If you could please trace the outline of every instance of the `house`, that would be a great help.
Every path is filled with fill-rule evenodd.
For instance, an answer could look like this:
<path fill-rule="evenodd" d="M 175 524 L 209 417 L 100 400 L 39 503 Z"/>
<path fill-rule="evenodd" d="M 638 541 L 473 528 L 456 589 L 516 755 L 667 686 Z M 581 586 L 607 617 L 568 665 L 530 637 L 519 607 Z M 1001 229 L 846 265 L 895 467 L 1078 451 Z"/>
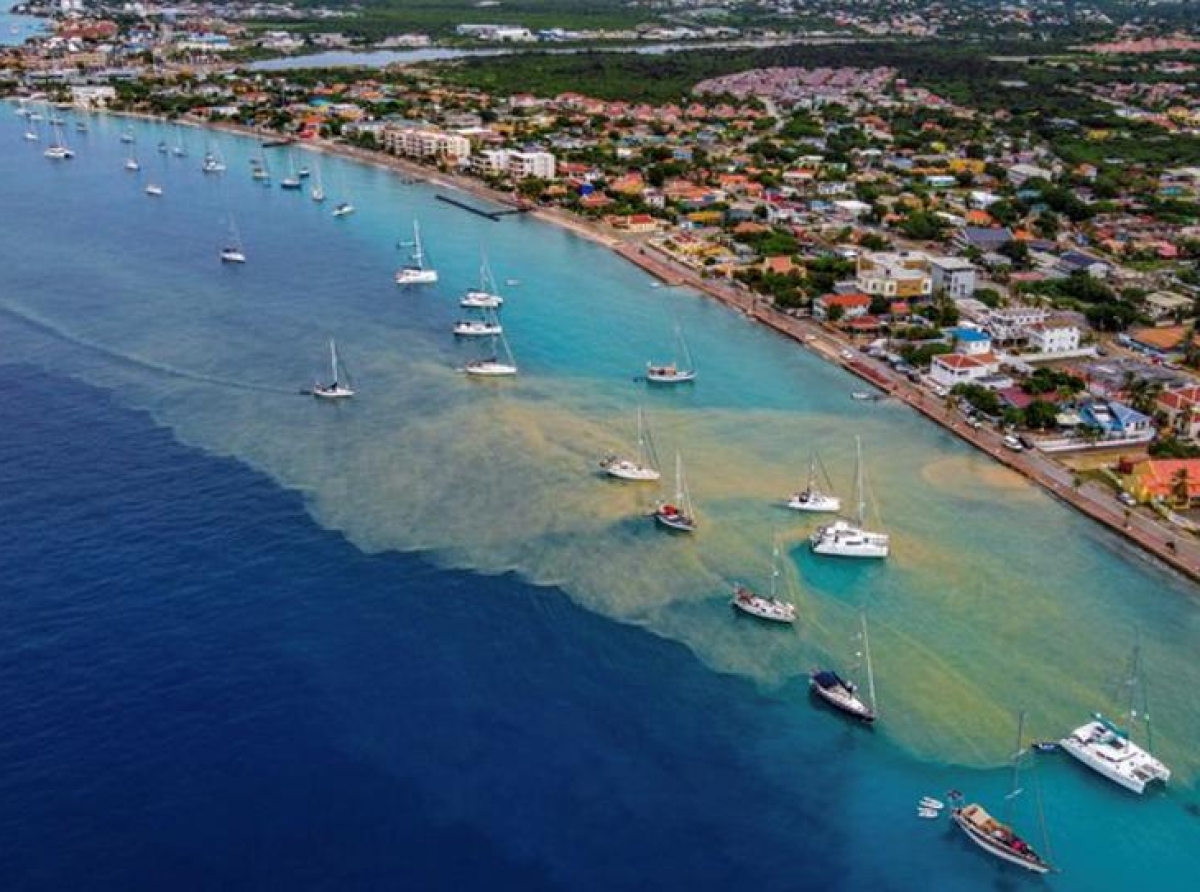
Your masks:
<path fill-rule="evenodd" d="M 1182 439 L 1196 440 L 1200 434 L 1200 386 L 1190 385 L 1179 388 L 1165 391 L 1156 399 L 1156 409 L 1164 414 L 1170 426 Z"/>
<path fill-rule="evenodd" d="M 1143 305 L 1147 316 L 1156 323 L 1165 319 L 1174 319 L 1179 314 L 1189 314 L 1194 305 L 1193 299 L 1172 292 L 1159 291 L 1148 294 L 1143 300 Z"/>
<path fill-rule="evenodd" d="M 933 356 L 929 377 L 940 386 L 950 389 L 960 384 L 980 383 L 981 380 L 992 376 L 999 370 L 993 354 L 977 356 L 955 352 Z"/>
<path fill-rule="evenodd" d="M 868 295 L 859 293 L 848 294 L 828 294 L 815 298 L 813 302 L 813 314 L 815 318 L 822 320 L 829 318 L 830 312 L 837 308 L 841 309 L 834 314 L 839 315 L 841 319 L 848 320 L 866 314 L 871 303 L 871 299 Z"/>
<path fill-rule="evenodd" d="M 963 249 L 972 248 L 984 253 L 995 252 L 1013 240 L 1013 234 L 1011 230 L 1005 227 L 985 227 L 965 226 L 954 235 L 954 242 Z"/>
<path fill-rule="evenodd" d="M 962 355 L 982 357 L 991 354 L 991 337 L 986 332 L 975 328 L 962 327 L 951 330 L 951 334 L 954 344 L 954 352 Z"/>
<path fill-rule="evenodd" d="M 856 288 L 869 295 L 911 299 L 929 296 L 933 291 L 928 257 L 920 252 L 868 252 L 859 255 L 857 263 Z"/>
<path fill-rule="evenodd" d="M 1080 329 L 1075 325 L 1065 322 L 1055 322 L 1047 321 L 1027 326 L 1025 330 L 1029 348 L 1037 354 L 1054 354 L 1071 352 L 1079 349 L 1081 336 Z"/>
<path fill-rule="evenodd" d="M 1126 487 L 1136 499 L 1143 502 L 1157 499 L 1177 505 L 1186 502 L 1189 506 L 1200 499 L 1200 459 L 1149 459 L 1135 464 L 1127 480 Z"/>
<path fill-rule="evenodd" d="M 1049 311 L 1043 308 L 1019 305 L 1013 305 L 1008 307 L 991 309 L 986 312 L 983 322 L 984 326 L 996 341 L 1008 343 L 1025 341 L 1028 336 L 1028 328 L 1046 322 L 1049 317 Z"/>
<path fill-rule="evenodd" d="M 1148 442 L 1154 438 L 1155 431 L 1151 418 L 1121 403 L 1114 401 L 1095 400 L 1084 404 L 1077 411 L 1082 426 L 1098 429 L 1101 433 L 1101 439 L 1141 442 Z"/>
<path fill-rule="evenodd" d="M 1013 186 L 1018 188 L 1030 180 L 1039 179 L 1049 181 L 1053 179 L 1053 171 L 1030 164 L 1014 164 L 1006 171 L 1006 177 Z"/>
<path fill-rule="evenodd" d="M 929 266 L 932 277 L 932 288 L 935 293 L 943 293 L 949 298 L 957 300 L 972 297 L 976 288 L 976 267 L 966 259 L 946 256 L 929 257 Z"/>
<path fill-rule="evenodd" d="M 1188 327 L 1178 325 L 1174 326 L 1130 329 L 1127 335 L 1121 336 L 1122 340 L 1134 348 L 1158 356 L 1165 356 L 1178 351 L 1182 349 L 1190 331 Z"/>
<path fill-rule="evenodd" d="M 1100 279 L 1106 279 L 1112 270 L 1112 266 L 1107 262 L 1081 251 L 1067 251 L 1056 260 L 1055 269 L 1065 275 L 1082 272 L 1093 278 Z"/>

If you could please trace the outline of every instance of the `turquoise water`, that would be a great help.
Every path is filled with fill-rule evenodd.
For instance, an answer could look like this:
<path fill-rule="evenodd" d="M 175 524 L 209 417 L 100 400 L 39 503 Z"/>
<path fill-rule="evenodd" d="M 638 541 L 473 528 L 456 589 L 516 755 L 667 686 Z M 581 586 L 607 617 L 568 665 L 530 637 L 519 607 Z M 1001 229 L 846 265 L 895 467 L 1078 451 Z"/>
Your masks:
<path fill-rule="evenodd" d="M 44 20 L 39 18 L 11 14 L 10 9 L 16 5 L 15 0 L 0 0 L 0 46 L 17 45 L 22 43 L 28 38 L 41 33 L 45 30 Z M 15 25 L 17 29 L 15 34 L 12 29 Z"/>
<path fill-rule="evenodd" d="M 327 158 L 320 163 L 331 202 L 351 198 L 360 212 L 342 221 L 300 196 L 251 183 L 252 142 L 187 130 L 190 159 L 161 157 L 153 147 L 174 134 L 159 124 L 135 124 L 142 173 L 124 172 L 119 120 L 95 118 L 87 135 L 68 133 L 79 157 L 56 166 L 20 139 L 19 118 L 0 115 L 0 147 L 11 175 L 0 182 L 0 201 L 13 222 L 0 235 L 6 271 L 0 319 L 6 357 L 110 390 L 122 405 L 145 410 L 184 444 L 246 464 L 303 497 L 310 516 L 366 553 L 418 552 L 437 565 L 555 586 L 588 611 L 683 645 L 715 680 L 729 674 L 758 693 L 763 727 L 746 744 L 775 768 L 849 747 L 836 804 L 816 800 L 848 845 L 870 849 L 885 832 L 901 889 L 948 857 L 955 867 L 941 888 L 977 888 L 991 870 L 910 814 L 915 796 L 956 785 L 999 806 L 1006 778 L 999 766 L 1011 748 L 1015 710 L 1026 708 L 1034 737 L 1059 735 L 1110 700 L 1136 631 L 1145 646 L 1158 749 L 1179 774 L 1169 793 L 1137 801 L 1053 759 L 1039 769 L 1057 859 L 1068 871 L 1050 882 L 1063 890 L 1104 881 L 1136 882 L 1154 864 L 1165 888 L 1182 888 L 1200 865 L 1193 851 L 1200 822 L 1185 810 L 1196 798 L 1200 621 L 1194 589 L 900 406 L 855 404 L 853 379 L 707 299 L 676 289 L 651 289 L 645 275 L 592 244 L 528 218 L 492 223 L 433 200 L 425 187 L 402 185 L 388 173 Z M 875 500 L 895 547 L 893 560 L 869 565 L 815 560 L 802 543 L 812 524 L 778 509 L 815 445 L 846 496 L 855 434 L 863 437 Z M 594 474 L 598 457 L 631 441 L 637 405 L 646 407 L 661 456 L 683 453 L 702 526 L 692 541 L 658 535 L 643 515 L 655 491 L 610 485 Z M 513 382 L 468 382 L 455 368 L 474 352 L 449 338 L 457 293 L 474 283 L 482 248 L 500 281 L 514 277 L 503 318 L 523 374 Z M 843 728 L 804 702 L 801 675 L 815 662 L 850 663 L 858 610 L 868 609 L 884 721 L 873 736 Z M 793 632 L 733 620 L 725 603 L 733 580 L 762 584 L 776 537 L 788 544 L 788 583 L 803 618 Z M 693 389 L 652 393 L 634 380 L 647 359 L 668 356 L 676 321 L 684 327 L 702 375 Z M 361 395 L 351 405 L 320 406 L 295 394 L 323 371 L 327 338 L 336 337 Z M 390 279 L 415 213 L 442 281 L 434 288 L 400 291 Z M 250 262 L 232 269 L 216 261 L 233 214 Z M 220 147 L 230 167 L 223 178 L 201 176 L 198 159 L 209 144 Z M 161 200 L 142 193 L 150 180 L 165 187 Z"/>

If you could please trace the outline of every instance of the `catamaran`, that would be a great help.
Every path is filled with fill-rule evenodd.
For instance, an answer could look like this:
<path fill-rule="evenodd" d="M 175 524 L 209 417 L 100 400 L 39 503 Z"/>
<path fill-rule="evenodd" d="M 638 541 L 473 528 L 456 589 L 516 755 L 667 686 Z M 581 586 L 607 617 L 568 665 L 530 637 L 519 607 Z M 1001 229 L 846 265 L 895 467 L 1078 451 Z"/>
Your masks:
<path fill-rule="evenodd" d="M 488 357 L 470 362 L 463 368 L 466 374 L 478 377 L 511 377 L 517 375 L 518 370 L 505 337 L 501 334 L 491 338 L 492 349 Z M 503 350 L 497 350 L 498 344 Z"/>
<path fill-rule="evenodd" d="M 804 489 L 792 495 L 787 503 L 788 508 L 798 511 L 816 513 L 835 513 L 841 510 L 841 499 L 824 491 L 818 487 L 818 468 L 827 488 L 831 489 L 828 476 L 815 451 L 810 454 L 807 483 Z"/>
<path fill-rule="evenodd" d="M 866 507 L 864 473 L 861 451 L 861 441 L 856 436 L 856 476 L 857 510 L 854 522 L 844 519 L 839 519 L 830 524 L 821 527 L 812 534 L 810 541 L 814 553 L 825 555 L 859 558 L 887 558 L 890 548 L 890 540 L 888 534 L 865 530 L 865 519 Z"/>
<path fill-rule="evenodd" d="M 339 373 L 339 362 L 335 342 L 331 339 L 329 343 L 330 351 L 331 382 L 325 384 L 317 382 L 311 392 L 314 397 L 321 399 L 347 399 L 354 396 L 355 392 L 348 383 L 342 383 Z M 348 374 L 344 376 L 348 379 Z"/>
<path fill-rule="evenodd" d="M 501 308 L 505 300 L 499 295 L 485 256 L 481 261 L 480 272 L 480 283 L 478 289 L 469 289 L 459 303 L 461 307 L 465 308 L 495 310 Z"/>
<path fill-rule="evenodd" d="M 675 484 L 674 500 L 661 502 L 657 507 L 653 515 L 657 523 L 673 531 L 690 533 L 696 530 L 696 522 L 694 510 L 684 475 L 681 455 L 676 451 Z"/>
<path fill-rule="evenodd" d="M 645 422 L 643 410 L 639 407 L 637 415 L 637 439 L 638 451 L 636 459 L 623 458 L 617 455 L 610 455 L 600 462 L 600 466 L 608 476 L 619 479 L 638 482 L 650 482 L 659 480 L 661 475 L 657 468 L 657 462 L 648 427 Z"/>
<path fill-rule="evenodd" d="M 415 218 L 413 224 L 414 239 L 411 245 L 413 249 L 411 264 L 403 266 L 395 275 L 395 282 L 400 285 L 431 284 L 438 282 L 438 274 L 436 270 L 424 267 L 424 254 L 420 237 L 419 224 Z"/>
<path fill-rule="evenodd" d="M 777 597 L 778 582 L 780 575 L 780 551 L 777 542 L 773 548 L 769 595 L 763 596 L 740 584 L 735 584 L 730 604 L 736 609 L 749 615 L 774 623 L 791 624 L 795 622 L 797 613 L 794 605 Z"/>
<path fill-rule="evenodd" d="M 829 705 L 844 713 L 867 723 L 873 723 L 877 718 L 878 714 L 873 674 L 865 614 L 861 614 L 861 639 L 862 651 L 858 654 L 865 662 L 867 677 L 867 701 L 863 700 L 855 683 L 838 675 L 835 671 L 827 669 L 817 669 L 810 672 L 810 691 Z"/>
<path fill-rule="evenodd" d="M 1157 781 L 1167 783 L 1172 775 L 1170 769 L 1148 751 L 1132 741 L 1130 732 L 1096 712 L 1091 721 L 1081 726 L 1059 741 L 1060 748 L 1084 765 L 1106 778 L 1135 793 L 1142 794 L 1147 785 Z M 1130 662 L 1130 675 L 1125 683 L 1129 689 L 1129 700 L 1125 721 L 1131 727 L 1138 717 L 1136 697 L 1140 682 L 1140 646 L 1135 646 Z M 1143 690 L 1142 717 L 1145 723 L 1147 746 L 1150 740 L 1150 719 L 1144 700 Z"/>
<path fill-rule="evenodd" d="M 231 213 L 229 220 L 230 226 L 229 241 L 220 253 L 220 260 L 225 263 L 246 263 L 246 257 L 240 236 L 234 219 Z"/>
<path fill-rule="evenodd" d="M 685 363 L 681 367 L 676 360 L 668 364 L 658 365 L 652 362 L 647 363 L 645 378 L 648 382 L 658 384 L 676 384 L 694 381 L 696 377 L 696 370 L 686 340 L 683 335 L 681 327 L 677 325 L 675 331 L 677 344 Z"/>
<path fill-rule="evenodd" d="M 1015 800 L 1023 791 L 1019 786 L 1021 761 L 1025 752 L 1022 748 L 1024 713 L 1020 714 L 1018 725 L 1017 746 L 1013 758 L 1013 773 L 1012 790 L 1006 798 L 1008 814 L 1004 822 L 999 821 L 978 804 L 962 805 L 962 795 L 956 791 L 951 794 L 954 802 L 950 817 L 973 843 L 994 857 L 1038 874 L 1046 874 L 1055 868 L 1012 829 L 1012 812 Z"/>
<path fill-rule="evenodd" d="M 61 129 L 58 125 L 51 125 L 52 143 L 43 154 L 46 157 L 53 160 L 68 160 L 74 157 L 74 152 L 67 146 L 62 134 Z M 32 121 L 32 114 L 30 118 Z"/>

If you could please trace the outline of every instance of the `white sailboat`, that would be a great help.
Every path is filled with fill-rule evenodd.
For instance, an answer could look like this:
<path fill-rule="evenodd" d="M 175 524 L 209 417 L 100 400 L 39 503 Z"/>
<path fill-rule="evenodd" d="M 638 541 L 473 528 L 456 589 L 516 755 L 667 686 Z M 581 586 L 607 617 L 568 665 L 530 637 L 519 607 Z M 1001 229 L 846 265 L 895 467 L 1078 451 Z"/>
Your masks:
<path fill-rule="evenodd" d="M 176 139 L 170 153 L 175 157 L 181 158 L 187 156 L 187 150 L 183 138 L 183 131 L 179 124 L 175 124 L 175 133 Z"/>
<path fill-rule="evenodd" d="M 337 218 L 348 216 L 355 213 L 356 209 L 353 204 L 346 202 L 340 202 L 335 208 L 332 215 Z"/>
<path fill-rule="evenodd" d="M 863 722 L 872 723 L 878 718 L 878 711 L 865 613 L 860 616 L 861 624 L 860 639 L 862 651 L 857 655 L 865 661 L 868 688 L 866 701 L 862 699 L 857 685 L 852 681 L 843 678 L 834 671 L 827 669 L 816 669 L 810 672 L 810 691 L 832 707 Z"/>
<path fill-rule="evenodd" d="M 243 244 L 234 219 L 232 212 L 229 217 L 229 239 L 226 245 L 220 252 L 220 258 L 223 263 L 231 263 L 242 264 L 246 262 Z"/>
<path fill-rule="evenodd" d="M 517 375 L 518 370 L 506 339 L 502 334 L 491 337 L 491 351 L 490 356 L 470 362 L 464 367 L 465 373 L 472 376 L 492 378 L 499 377 L 512 377 Z M 502 349 L 497 351 L 497 345 Z"/>
<path fill-rule="evenodd" d="M 647 363 L 645 378 L 648 382 L 656 384 L 680 384 L 694 381 L 696 377 L 696 370 L 687 343 L 680 326 L 676 325 L 675 331 L 677 347 L 683 359 L 682 366 L 677 359 L 668 364 L 656 364 L 652 362 Z"/>
<path fill-rule="evenodd" d="M 1020 765 L 1025 752 L 1023 748 L 1023 734 L 1024 712 L 1019 717 L 1016 749 L 1013 758 L 1013 773 L 1012 788 L 1006 799 L 1007 814 L 1004 822 L 997 820 L 980 805 L 975 803 L 963 805 L 961 794 L 951 793 L 955 801 L 950 816 L 957 827 L 976 845 L 992 856 L 1038 874 L 1045 874 L 1055 869 L 1048 860 L 1037 852 L 1012 829 L 1012 813 L 1015 800 L 1023 791 L 1020 786 Z M 1042 827 L 1045 838 L 1044 821 Z"/>
<path fill-rule="evenodd" d="M 47 158 L 54 160 L 68 160 L 74 157 L 74 153 L 67 145 L 63 136 L 59 125 L 55 124 L 51 126 L 52 141 L 50 145 L 43 154 Z M 30 117 L 31 121 L 33 117 L 31 113 Z"/>
<path fill-rule="evenodd" d="M 289 149 L 287 156 L 289 174 L 280 181 L 280 188 L 284 190 L 294 191 L 298 191 L 302 189 L 302 182 L 296 171 L 293 157 Z"/>
<path fill-rule="evenodd" d="M 124 167 L 127 171 L 136 172 L 140 170 L 140 164 L 136 157 L 131 156 L 125 159 Z"/>
<path fill-rule="evenodd" d="M 477 289 L 468 290 L 459 303 L 460 307 L 474 309 L 496 310 L 502 307 L 504 300 L 499 294 L 485 255 L 481 260 L 480 273 L 480 283 Z"/>
<path fill-rule="evenodd" d="M 457 321 L 453 327 L 453 332 L 456 337 L 491 337 L 503 334 L 503 328 L 492 310 L 484 310 L 481 318 L 475 319 L 465 319 Z"/>
<path fill-rule="evenodd" d="M 323 203 L 326 199 L 325 191 L 323 185 L 320 158 L 319 153 L 315 160 L 315 181 L 310 190 L 310 196 L 312 201 L 318 203 Z"/>
<path fill-rule="evenodd" d="M 676 451 L 675 486 L 675 493 L 673 501 L 664 501 L 658 505 L 653 515 L 657 523 L 673 531 L 690 533 L 695 531 L 697 525 L 693 506 L 684 475 L 681 455 Z"/>
<path fill-rule="evenodd" d="M 826 486 L 830 490 L 828 475 L 820 464 L 817 454 L 814 450 L 810 455 L 808 476 L 805 488 L 791 496 L 787 503 L 787 507 L 797 511 L 815 513 L 835 513 L 841 510 L 841 499 L 819 488 L 818 477 L 818 468 Z"/>
<path fill-rule="evenodd" d="M 135 136 L 132 130 L 127 127 L 122 133 L 120 137 L 120 142 L 124 144 L 131 144 L 135 142 Z"/>
<path fill-rule="evenodd" d="M 202 162 L 202 172 L 206 174 L 220 174 L 226 171 L 226 165 L 217 151 L 211 150 L 206 153 Z"/>
<path fill-rule="evenodd" d="M 1129 690 L 1128 706 L 1124 718 L 1126 727 L 1122 728 L 1099 713 L 1094 713 L 1092 721 L 1081 726 L 1059 741 L 1060 748 L 1081 763 L 1104 777 L 1137 794 L 1142 794 L 1147 785 L 1156 782 L 1167 783 L 1172 775 L 1170 769 L 1150 752 L 1150 718 L 1140 677 L 1140 646 L 1135 645 L 1130 662 L 1129 676 L 1125 682 Z M 1141 717 L 1144 722 L 1147 749 L 1133 742 L 1131 730 L 1138 717 L 1137 693 L 1140 687 L 1142 691 Z"/>
<path fill-rule="evenodd" d="M 778 597 L 778 582 L 781 574 L 780 565 L 780 551 L 777 541 L 773 547 L 769 594 L 765 596 L 756 593 L 744 585 L 735 584 L 730 604 L 737 610 L 748 615 L 771 622 L 783 624 L 793 624 L 798 616 L 794 605 Z"/>
<path fill-rule="evenodd" d="M 854 521 L 839 519 L 830 524 L 821 527 L 812 534 L 810 541 L 814 553 L 825 555 L 859 558 L 887 558 L 890 548 L 889 534 L 869 531 L 865 527 L 866 506 L 864 472 L 861 451 L 861 441 L 856 436 L 856 476 L 857 510 Z"/>
<path fill-rule="evenodd" d="M 163 191 L 162 187 L 153 183 L 151 183 L 146 186 L 144 191 L 148 196 L 155 197 L 160 197 L 163 195 Z"/>
<path fill-rule="evenodd" d="M 631 459 L 611 454 L 601 461 L 600 466 L 608 476 L 623 480 L 638 482 L 649 482 L 658 481 L 661 475 L 658 469 L 652 441 L 642 408 L 639 406 L 637 414 L 637 459 Z"/>
<path fill-rule="evenodd" d="M 340 368 L 335 342 L 331 339 L 329 343 L 330 351 L 331 382 L 327 383 L 315 383 L 311 393 L 315 398 L 331 400 L 352 398 L 356 393 L 348 383 L 343 383 L 342 378 L 344 377 L 348 380 L 348 374 L 344 376 L 338 373 Z"/>
<path fill-rule="evenodd" d="M 435 268 L 427 268 L 424 264 L 425 257 L 421 241 L 418 221 L 414 218 L 413 226 L 414 238 L 411 244 L 413 251 L 410 264 L 404 266 L 395 274 L 395 282 L 400 285 L 432 284 L 438 282 L 438 274 Z"/>

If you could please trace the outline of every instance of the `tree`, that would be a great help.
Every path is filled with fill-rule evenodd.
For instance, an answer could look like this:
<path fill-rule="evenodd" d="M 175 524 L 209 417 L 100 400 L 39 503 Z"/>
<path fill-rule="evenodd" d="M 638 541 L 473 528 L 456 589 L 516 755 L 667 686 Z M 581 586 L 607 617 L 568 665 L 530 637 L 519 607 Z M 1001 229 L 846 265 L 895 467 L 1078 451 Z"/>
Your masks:
<path fill-rule="evenodd" d="M 1023 419 L 1026 426 L 1033 429 L 1046 430 L 1056 427 L 1057 409 L 1052 403 L 1041 400 L 1034 400 L 1024 409 Z"/>

